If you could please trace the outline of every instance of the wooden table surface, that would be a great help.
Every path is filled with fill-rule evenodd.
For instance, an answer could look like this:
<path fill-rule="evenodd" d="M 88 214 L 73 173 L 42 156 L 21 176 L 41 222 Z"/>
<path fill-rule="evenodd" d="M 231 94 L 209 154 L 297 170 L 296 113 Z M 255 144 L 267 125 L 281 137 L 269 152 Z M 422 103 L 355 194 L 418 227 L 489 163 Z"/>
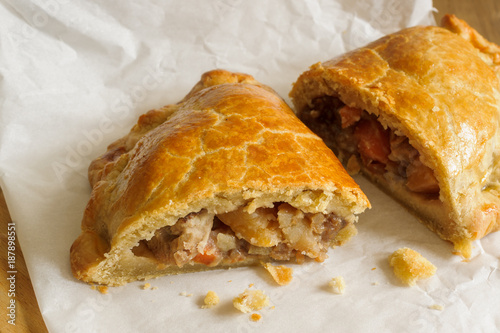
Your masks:
<path fill-rule="evenodd" d="M 467 0 L 434 0 L 434 7 L 439 11 L 434 14 L 438 24 L 442 16 L 447 13 L 452 13 L 465 20 L 479 32 L 488 39 L 500 45 L 500 0 L 479 0 L 475 1 Z M 7 323 L 8 317 L 3 314 L 0 324 L 0 332 L 28 332 L 43 333 L 47 331 L 39 309 L 20 247 L 16 239 L 16 282 L 15 286 L 16 298 L 16 324 L 15 328 Z M 10 298 L 8 295 L 9 291 L 8 274 L 6 269 L 8 261 L 7 255 L 8 251 L 7 247 L 8 243 L 8 224 L 11 220 L 3 194 L 0 187 L 0 256 L 2 264 L 1 287 L 0 304 L 4 314 L 9 304 Z"/>

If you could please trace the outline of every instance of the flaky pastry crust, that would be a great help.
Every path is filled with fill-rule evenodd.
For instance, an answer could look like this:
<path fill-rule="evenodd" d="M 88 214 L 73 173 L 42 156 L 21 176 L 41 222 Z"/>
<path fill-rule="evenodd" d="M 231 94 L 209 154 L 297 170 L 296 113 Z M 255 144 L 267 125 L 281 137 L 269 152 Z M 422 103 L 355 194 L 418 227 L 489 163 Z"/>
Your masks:
<path fill-rule="evenodd" d="M 214 268 L 200 263 L 189 263 L 181 267 L 160 262 L 143 245 L 154 236 L 156 231 L 174 224 L 192 213 L 221 214 L 241 208 L 250 213 L 261 207 L 271 207 L 275 202 L 285 203 L 306 213 L 333 213 L 353 223 L 356 215 L 369 206 L 369 202 L 329 148 L 298 119 L 282 99 L 270 88 L 261 84 L 248 75 L 219 70 L 215 70 L 205 74 L 186 97 L 179 103 L 152 110 L 141 116 L 128 135 L 110 145 L 106 153 L 92 162 L 89 169 L 89 178 L 92 189 L 91 197 L 84 213 L 81 234 L 71 247 L 71 265 L 74 276 L 84 281 L 112 285 L 120 285 L 136 280 Z M 252 258 L 229 264 L 222 264 L 215 267 L 246 265 L 260 262 Z"/>
<path fill-rule="evenodd" d="M 384 37 L 363 47 L 322 63 L 317 63 L 299 77 L 290 94 L 300 119 L 313 107 L 314 100 L 326 96 L 338 98 L 345 105 L 366 111 L 378 120 L 384 128 L 409 139 L 409 143 L 417 150 L 424 165 L 432 169 L 439 186 L 439 198 L 430 198 L 410 192 L 395 179 L 375 174 L 362 167 L 362 171 L 383 188 L 418 214 L 426 225 L 445 239 L 454 243 L 457 250 L 466 257 L 470 256 L 471 241 L 478 239 L 500 228 L 499 207 L 499 173 L 498 169 L 499 143 L 500 98 L 498 74 L 500 48 L 486 40 L 464 22 L 451 14 L 443 18 L 443 27 L 419 26 L 406 29 Z"/>

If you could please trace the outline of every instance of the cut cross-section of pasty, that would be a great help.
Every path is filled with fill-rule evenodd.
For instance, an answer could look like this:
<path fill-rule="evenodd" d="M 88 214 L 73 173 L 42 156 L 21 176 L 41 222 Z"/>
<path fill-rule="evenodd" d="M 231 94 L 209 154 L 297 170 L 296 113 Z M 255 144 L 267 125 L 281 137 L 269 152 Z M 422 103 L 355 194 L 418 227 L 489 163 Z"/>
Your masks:
<path fill-rule="evenodd" d="M 466 257 L 471 255 L 471 242 L 500 228 L 499 208 L 499 155 L 500 87 L 497 75 L 500 63 L 500 48 L 484 39 L 464 22 L 448 14 L 443 20 L 443 27 L 427 26 L 412 27 L 384 37 L 364 47 L 352 51 L 326 62 L 316 64 L 298 78 L 290 94 L 299 117 L 331 147 L 351 171 L 359 170 L 419 215 L 424 223 L 443 238 L 454 243 L 456 250 Z"/>
<path fill-rule="evenodd" d="M 109 146 L 106 153 L 92 162 L 89 171 L 92 193 L 82 221 L 82 232 L 71 247 L 71 265 L 74 276 L 84 281 L 109 285 L 121 285 L 134 280 L 215 268 L 239 266 L 274 260 L 301 262 L 309 258 L 319 261 L 326 259 L 328 247 L 341 244 L 355 233 L 354 223 L 358 214 L 370 206 L 365 196 L 329 148 L 299 120 L 282 99 L 270 88 L 261 84 L 248 75 L 215 70 L 203 75 L 200 81 L 182 101 L 142 115 L 128 135 Z"/>

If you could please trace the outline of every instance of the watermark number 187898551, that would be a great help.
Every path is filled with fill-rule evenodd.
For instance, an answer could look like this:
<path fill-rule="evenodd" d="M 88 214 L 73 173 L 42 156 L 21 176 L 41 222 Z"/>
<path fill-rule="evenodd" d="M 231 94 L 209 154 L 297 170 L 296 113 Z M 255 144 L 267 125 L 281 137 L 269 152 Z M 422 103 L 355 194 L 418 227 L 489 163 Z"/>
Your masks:
<path fill-rule="evenodd" d="M 15 325 L 16 321 L 16 276 L 17 272 L 16 265 L 16 227 L 15 222 L 9 222 L 7 226 L 7 278 L 8 289 L 7 294 L 9 301 L 7 305 L 7 322 L 12 325 Z"/>

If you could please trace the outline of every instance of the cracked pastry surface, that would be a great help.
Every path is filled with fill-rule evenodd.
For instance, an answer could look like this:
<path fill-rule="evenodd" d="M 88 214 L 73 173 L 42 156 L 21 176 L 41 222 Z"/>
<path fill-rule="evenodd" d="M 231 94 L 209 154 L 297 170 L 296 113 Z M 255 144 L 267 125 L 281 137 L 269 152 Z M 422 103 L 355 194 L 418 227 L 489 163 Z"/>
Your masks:
<path fill-rule="evenodd" d="M 91 197 L 84 213 L 81 235 L 73 243 L 70 253 L 72 271 L 75 277 L 84 281 L 110 285 L 122 285 L 131 281 L 164 275 L 258 263 L 262 261 L 277 260 L 301 262 L 308 258 L 320 261 L 325 259 L 328 248 L 344 242 L 359 214 L 371 204 L 329 148 L 298 119 L 282 99 L 271 89 L 245 74 L 215 70 L 204 74 L 188 95 L 178 103 L 148 112 L 141 116 L 128 135 L 111 144 L 103 155 L 92 162 L 89 168 L 89 180 L 92 187 Z"/>
<path fill-rule="evenodd" d="M 443 18 L 442 27 L 422 26 L 407 28 L 328 61 L 314 65 L 299 77 L 290 94 L 299 117 L 331 147 L 349 165 L 355 166 L 377 184 L 416 213 L 428 227 L 445 239 L 454 243 L 456 250 L 466 257 L 470 257 L 472 241 L 500 228 L 499 207 L 499 156 L 500 86 L 498 78 L 500 48 L 486 40 L 464 22 L 451 14 Z"/>

